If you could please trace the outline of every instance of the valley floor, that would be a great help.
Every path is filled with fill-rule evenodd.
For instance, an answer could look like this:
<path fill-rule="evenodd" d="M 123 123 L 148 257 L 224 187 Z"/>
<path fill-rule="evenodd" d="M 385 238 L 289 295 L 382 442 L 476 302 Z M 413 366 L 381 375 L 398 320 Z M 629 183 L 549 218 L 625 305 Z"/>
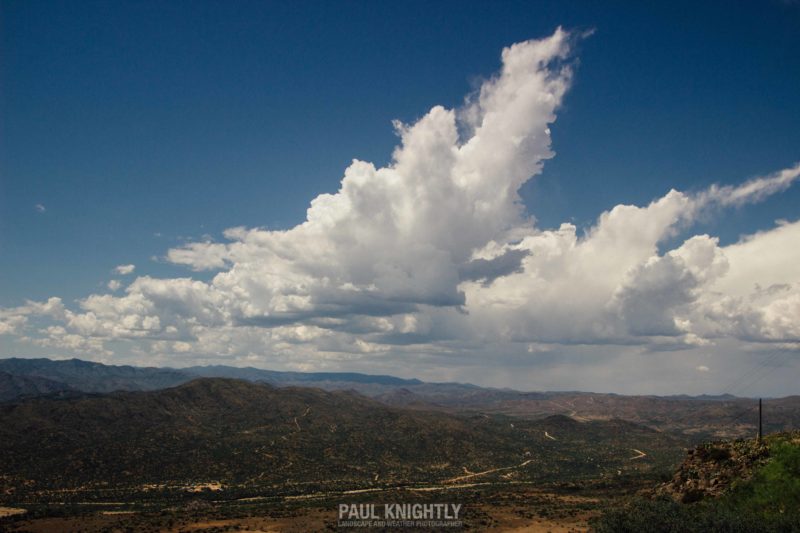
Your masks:
<path fill-rule="evenodd" d="M 51 533 L 85 533 L 141 531 L 179 533 L 236 531 L 263 532 L 374 531 L 365 527 L 337 528 L 337 505 L 343 502 L 340 498 L 277 504 L 208 503 L 197 500 L 178 508 L 133 512 L 121 510 L 87 510 L 80 516 L 33 518 L 18 516 L 12 521 L 0 522 L 0 527 L 10 532 Z M 455 502 L 463 503 L 465 510 L 462 515 L 463 526 L 446 528 L 441 531 L 493 531 L 561 533 L 587 531 L 589 518 L 598 515 L 604 507 L 629 494 L 631 490 L 596 489 L 576 490 L 574 486 L 568 490 L 553 488 L 546 489 L 529 486 L 489 486 L 423 493 L 407 490 L 379 495 L 365 495 L 356 500 L 349 498 L 345 502 L 376 503 L 399 501 Z M 401 527 L 397 531 L 418 531 L 413 528 Z"/>

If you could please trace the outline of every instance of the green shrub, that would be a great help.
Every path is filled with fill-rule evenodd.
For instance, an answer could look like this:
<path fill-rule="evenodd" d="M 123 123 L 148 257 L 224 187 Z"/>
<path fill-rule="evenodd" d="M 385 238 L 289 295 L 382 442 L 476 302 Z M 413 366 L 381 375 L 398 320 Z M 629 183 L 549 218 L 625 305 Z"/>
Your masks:
<path fill-rule="evenodd" d="M 693 525 L 686 509 L 679 504 L 670 500 L 661 500 L 651 501 L 638 498 L 625 507 L 608 510 L 600 517 L 591 522 L 592 529 L 599 533 L 618 533 L 648 531 L 673 532 L 688 532 Z"/>
<path fill-rule="evenodd" d="M 690 504 L 676 502 L 669 498 L 656 500 L 636 499 L 621 507 L 611 509 L 591 521 L 593 531 L 604 533 L 646 532 L 659 533 L 691 533 L 710 532 L 739 533 L 762 532 L 771 533 L 800 532 L 800 446 L 785 440 L 776 440 L 770 447 L 768 461 L 756 471 L 750 480 L 739 482 L 724 496 L 717 500 L 705 500 Z M 729 459 L 725 455 L 711 450 L 709 457 L 717 462 Z"/>
<path fill-rule="evenodd" d="M 727 533 L 778 532 L 800 531 L 800 522 L 788 517 L 776 517 L 767 519 L 746 509 L 737 509 L 713 503 L 708 504 L 684 505 L 669 499 L 655 501 L 638 499 L 624 507 L 610 510 L 591 521 L 592 530 L 601 533 L 704 533 L 723 532 Z"/>
<path fill-rule="evenodd" d="M 708 458 L 713 461 L 718 462 L 722 462 L 729 459 L 731 455 L 730 451 L 726 448 L 712 448 L 708 453 Z"/>
<path fill-rule="evenodd" d="M 738 508 L 747 508 L 753 512 L 762 514 L 766 516 L 775 516 L 800 515 L 800 446 L 794 445 L 788 442 L 780 442 L 773 445 L 770 449 L 770 460 L 755 473 L 751 480 L 739 485 L 725 498 L 725 502 L 729 507 Z"/>

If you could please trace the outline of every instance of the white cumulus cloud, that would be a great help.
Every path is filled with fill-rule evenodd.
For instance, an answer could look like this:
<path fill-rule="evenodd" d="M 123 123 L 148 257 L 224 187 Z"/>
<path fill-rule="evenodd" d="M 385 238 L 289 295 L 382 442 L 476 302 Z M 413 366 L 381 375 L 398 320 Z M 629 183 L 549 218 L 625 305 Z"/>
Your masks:
<path fill-rule="evenodd" d="M 117 274 L 124 275 L 128 275 L 133 273 L 135 269 L 135 265 L 131 264 L 127 264 L 123 265 L 118 265 L 114 270 Z"/>
<path fill-rule="evenodd" d="M 613 205 L 584 233 L 568 222 L 555 229 L 539 229 L 526 213 L 517 191 L 554 155 L 549 132 L 573 79 L 571 56 L 574 36 L 560 29 L 547 38 L 519 43 L 502 50 L 502 67 L 456 110 L 437 105 L 412 124 L 394 124 L 401 141 L 387 167 L 355 159 L 344 172 L 338 192 L 313 198 L 304 221 L 284 231 L 239 227 L 226 229 L 222 243 L 206 239 L 166 251 L 166 260 L 194 272 L 208 271 L 210 277 L 137 278 L 118 294 L 90 294 L 75 309 L 66 309 L 58 299 L 0 311 L 0 333 L 19 335 L 41 320 L 34 343 L 106 354 L 108 340 L 132 342 L 134 352 L 259 360 L 305 368 L 365 359 L 461 356 L 465 361 L 477 353 L 499 357 L 550 360 L 570 346 L 634 346 L 653 351 L 695 350 L 718 342 L 775 343 L 791 347 L 800 341 L 800 222 L 784 222 L 724 247 L 714 235 L 692 235 L 666 250 L 666 245 L 687 232 L 701 213 L 744 206 L 785 190 L 800 177 L 800 164 L 738 185 L 714 186 L 694 194 L 671 190 L 644 206 Z M 118 275 L 133 274 L 134 264 L 115 267 Z M 123 285 L 114 279 L 107 286 L 117 292 Z"/>

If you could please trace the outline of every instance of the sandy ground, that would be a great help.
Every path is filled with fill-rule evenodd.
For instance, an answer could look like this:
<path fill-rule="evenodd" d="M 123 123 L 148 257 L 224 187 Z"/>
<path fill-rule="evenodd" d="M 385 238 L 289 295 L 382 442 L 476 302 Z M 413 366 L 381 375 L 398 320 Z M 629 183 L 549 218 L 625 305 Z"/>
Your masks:
<path fill-rule="evenodd" d="M 17 515 L 26 513 L 27 511 L 24 509 L 20 509 L 8 507 L 0 507 L 0 518 L 4 517 Z"/>
<path fill-rule="evenodd" d="M 134 531 L 156 531 L 166 533 L 192 533 L 212 530 L 217 531 L 228 529 L 240 533 L 302 533 L 326 530 L 326 521 L 330 522 L 333 513 L 328 509 L 325 510 L 311 510 L 302 516 L 282 518 L 260 517 L 253 517 L 237 519 L 209 520 L 178 524 L 172 527 L 164 525 L 155 527 L 134 527 Z M 8 525 L 0 524 L 0 531 L 40 533 L 67 533 L 113 531 L 125 532 L 127 528 L 125 523 L 120 520 L 121 515 L 111 515 L 106 512 L 91 517 L 73 518 L 50 518 L 19 522 L 12 525 Z"/>
<path fill-rule="evenodd" d="M 236 527 L 238 532 L 255 533 L 300 533 L 318 531 L 324 531 L 326 527 L 326 520 L 330 521 L 332 513 L 328 510 L 323 511 L 315 510 L 301 517 L 281 518 L 254 518 L 210 521 L 202 522 L 176 528 L 163 530 L 170 533 L 199 532 L 213 528 Z"/>
<path fill-rule="evenodd" d="M 518 533 L 571 533 L 588 531 L 588 519 L 595 514 L 591 513 L 580 513 L 570 517 L 552 519 L 540 518 L 521 518 L 504 508 L 500 508 L 489 514 L 498 524 L 487 527 L 486 531 Z"/>
<path fill-rule="evenodd" d="M 66 518 L 18 519 L 11 521 L 0 522 L 0 531 L 40 533 L 57 533 L 115 531 L 179 533 L 234 531 L 256 533 L 300 533 L 337 530 L 335 503 L 320 503 L 309 507 L 280 511 L 263 508 L 263 512 L 254 508 L 252 515 L 236 518 L 192 518 L 192 513 L 175 515 L 173 519 L 165 519 L 123 511 L 100 511 L 89 516 Z M 493 501 L 473 501 L 467 504 L 467 513 L 461 516 L 467 527 L 451 529 L 454 531 L 478 531 L 532 533 L 567 533 L 588 531 L 588 519 L 598 514 L 603 504 L 599 499 L 582 495 L 558 494 L 534 490 L 525 490 L 508 494 L 495 495 Z M 350 527 L 339 531 L 370 531 L 365 528 Z M 418 531 L 413 529 L 396 528 L 397 531 Z"/>

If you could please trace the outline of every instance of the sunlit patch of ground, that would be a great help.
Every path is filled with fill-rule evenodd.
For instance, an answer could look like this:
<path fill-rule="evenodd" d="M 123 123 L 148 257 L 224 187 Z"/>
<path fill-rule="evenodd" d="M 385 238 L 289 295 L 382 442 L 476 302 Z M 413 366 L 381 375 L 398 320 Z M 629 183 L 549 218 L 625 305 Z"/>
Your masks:
<path fill-rule="evenodd" d="M 340 497 L 306 504 L 291 503 L 279 505 L 258 503 L 244 508 L 221 504 L 217 506 L 206 504 L 197 508 L 171 509 L 167 513 L 151 512 L 133 513 L 129 511 L 101 511 L 81 517 L 45 518 L 26 520 L 22 517 L 0 525 L 10 531 L 40 533 L 122 531 L 183 533 L 233 531 L 257 533 L 284 533 L 326 531 L 336 530 L 337 506 L 342 501 Z M 478 486 L 459 491 L 443 490 L 438 493 L 424 492 L 426 501 L 453 501 L 464 502 L 463 527 L 457 531 L 490 531 L 571 533 L 588 531 L 588 519 L 595 515 L 619 495 L 607 493 L 560 493 L 532 487 L 518 487 L 507 490 L 480 491 Z M 380 495 L 379 499 L 371 495 L 362 495 L 364 501 L 390 501 L 416 494 L 413 490 Z M 340 531 L 370 531 L 366 528 L 348 528 Z M 410 533 L 418 530 L 401 528 Z"/>
<path fill-rule="evenodd" d="M 300 516 L 280 518 L 262 517 L 252 517 L 241 519 L 215 520 L 202 521 L 165 530 L 170 533 L 199 532 L 216 528 L 216 530 L 229 528 L 233 531 L 252 533 L 299 533 L 319 531 L 324 531 L 328 524 L 332 524 L 332 517 L 333 513 L 329 510 L 312 509 Z"/>
<path fill-rule="evenodd" d="M 556 518 L 533 518 L 520 516 L 518 509 L 503 507 L 492 509 L 487 509 L 487 513 L 493 521 L 493 525 L 486 527 L 487 531 L 519 533 L 570 533 L 585 532 L 589 530 L 588 519 L 598 514 L 597 512 L 578 512 L 573 515 Z"/>

